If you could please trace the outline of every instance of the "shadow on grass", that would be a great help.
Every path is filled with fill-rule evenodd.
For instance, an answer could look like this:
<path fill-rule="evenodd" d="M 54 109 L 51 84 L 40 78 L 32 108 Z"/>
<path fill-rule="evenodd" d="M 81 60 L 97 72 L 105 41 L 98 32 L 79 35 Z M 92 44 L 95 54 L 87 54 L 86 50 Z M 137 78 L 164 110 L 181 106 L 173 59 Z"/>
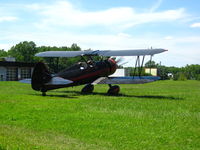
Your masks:
<path fill-rule="evenodd" d="M 138 98 L 155 99 L 159 99 L 164 100 L 162 99 L 171 100 L 183 100 L 183 98 L 180 98 L 171 96 L 167 96 L 153 95 L 139 95 L 141 96 L 133 95 L 120 94 L 116 95 L 110 95 L 106 93 L 96 92 L 94 92 L 90 94 L 84 94 L 79 91 L 51 91 L 52 93 L 56 92 L 54 93 L 63 93 L 73 95 L 73 96 L 72 96 L 72 98 L 76 98 L 77 97 L 73 97 L 74 95 L 75 96 L 88 95 L 98 95 L 102 96 L 117 97 L 123 97 Z M 68 96 L 66 95 L 61 94 L 63 95 L 54 95 L 53 96 L 58 97 L 64 97 L 68 98 Z M 53 95 L 47 95 L 47 96 L 51 96 Z M 70 99 L 70 96 L 69 97 Z"/>
<path fill-rule="evenodd" d="M 46 96 L 42 96 L 42 94 L 29 94 L 31 95 L 43 97 L 56 97 L 65 98 L 74 99 L 78 97 L 74 95 L 75 96 L 69 95 L 65 95 L 67 94 L 63 95 L 65 94 L 59 95 L 49 93 L 48 92 Z"/>
<path fill-rule="evenodd" d="M 142 98 L 155 99 L 161 99 L 174 100 L 183 100 L 183 98 L 179 98 L 171 96 L 164 96 L 150 95 L 145 95 L 143 96 L 134 96 L 132 97 Z"/>

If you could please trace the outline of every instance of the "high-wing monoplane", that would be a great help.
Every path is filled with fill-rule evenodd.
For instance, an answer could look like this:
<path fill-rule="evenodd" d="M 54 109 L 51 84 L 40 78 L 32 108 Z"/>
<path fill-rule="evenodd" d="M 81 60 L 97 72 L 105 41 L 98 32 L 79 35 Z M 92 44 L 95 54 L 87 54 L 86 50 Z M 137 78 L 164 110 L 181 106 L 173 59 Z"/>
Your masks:
<path fill-rule="evenodd" d="M 145 56 L 149 55 L 151 61 L 152 56 L 159 53 L 166 51 L 165 49 L 139 49 L 137 50 L 97 50 L 75 51 L 50 51 L 42 52 L 35 55 L 38 57 L 74 57 L 78 56 L 82 57 L 83 61 L 82 62 L 78 62 L 72 66 L 61 71 L 55 74 L 51 74 L 46 65 L 42 61 L 36 64 L 33 71 L 31 80 L 21 80 L 25 82 L 27 81 L 30 82 L 34 90 L 42 92 L 42 95 L 45 96 L 47 91 L 60 88 L 76 86 L 81 85 L 85 85 L 81 92 L 84 93 L 92 93 L 94 89 L 95 84 L 109 84 L 108 94 L 118 94 L 121 88 L 117 85 L 111 85 L 114 84 L 135 84 L 152 82 L 161 79 L 156 76 L 141 76 L 141 73 L 144 61 Z M 136 56 L 135 72 L 137 68 L 139 73 L 137 76 L 125 77 L 108 77 L 116 71 L 117 67 L 117 62 L 112 57 L 116 56 Z M 102 59 L 98 61 L 94 61 L 93 56 L 102 56 Z M 103 59 L 103 56 L 106 56 L 106 59 Z"/>

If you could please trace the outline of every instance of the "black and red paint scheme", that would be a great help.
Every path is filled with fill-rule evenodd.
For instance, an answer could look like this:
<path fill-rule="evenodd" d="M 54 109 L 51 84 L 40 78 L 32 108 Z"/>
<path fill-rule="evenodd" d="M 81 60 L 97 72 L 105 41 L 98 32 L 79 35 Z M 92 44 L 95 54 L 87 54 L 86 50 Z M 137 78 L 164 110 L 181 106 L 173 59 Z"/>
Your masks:
<path fill-rule="evenodd" d="M 115 60 L 111 58 L 101 61 L 94 62 L 92 63 L 80 62 L 72 66 L 53 75 L 48 71 L 47 66 L 43 63 L 41 62 L 37 63 L 33 71 L 31 83 L 32 84 L 32 88 L 37 91 L 41 91 L 44 95 L 49 90 L 50 90 L 67 87 L 82 85 L 87 85 L 82 89 L 82 93 L 90 93 L 93 91 L 94 87 L 92 83 L 99 78 L 103 77 L 107 77 L 115 72 L 117 68 L 117 64 Z M 119 90 L 119 86 L 111 86 L 111 84 L 109 84 L 110 89 L 108 90 L 108 94 L 118 94 Z M 66 82 L 61 82 L 61 84 L 58 83 L 58 79 Z M 56 78 L 56 81 L 51 81 Z"/>

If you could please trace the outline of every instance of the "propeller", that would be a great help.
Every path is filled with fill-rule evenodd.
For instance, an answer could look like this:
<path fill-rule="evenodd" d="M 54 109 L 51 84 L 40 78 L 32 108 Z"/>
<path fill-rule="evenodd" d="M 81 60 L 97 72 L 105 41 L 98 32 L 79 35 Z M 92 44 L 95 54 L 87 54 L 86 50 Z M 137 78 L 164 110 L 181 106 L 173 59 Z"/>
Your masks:
<path fill-rule="evenodd" d="M 128 63 L 130 61 L 127 61 L 124 57 L 120 56 L 122 57 L 113 57 L 112 60 L 113 58 L 116 62 L 118 67 Z"/>

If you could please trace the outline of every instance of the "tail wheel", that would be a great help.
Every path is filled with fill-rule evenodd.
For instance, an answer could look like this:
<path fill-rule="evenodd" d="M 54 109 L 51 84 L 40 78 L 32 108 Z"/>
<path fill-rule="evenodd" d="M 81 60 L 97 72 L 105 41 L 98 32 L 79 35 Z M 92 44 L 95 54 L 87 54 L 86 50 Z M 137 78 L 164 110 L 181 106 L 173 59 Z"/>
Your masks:
<path fill-rule="evenodd" d="M 83 93 L 87 94 L 92 93 L 94 89 L 94 85 L 90 84 L 88 84 L 80 91 Z"/>
<path fill-rule="evenodd" d="M 120 91 L 120 87 L 116 85 L 114 86 L 110 86 L 109 90 L 108 90 L 107 94 L 112 95 L 118 95 L 119 91 Z"/>
<path fill-rule="evenodd" d="M 46 94 L 47 90 L 43 89 L 42 90 L 41 88 L 42 96 L 46 96 Z"/>
<path fill-rule="evenodd" d="M 42 92 L 42 96 L 46 96 L 46 92 Z"/>

